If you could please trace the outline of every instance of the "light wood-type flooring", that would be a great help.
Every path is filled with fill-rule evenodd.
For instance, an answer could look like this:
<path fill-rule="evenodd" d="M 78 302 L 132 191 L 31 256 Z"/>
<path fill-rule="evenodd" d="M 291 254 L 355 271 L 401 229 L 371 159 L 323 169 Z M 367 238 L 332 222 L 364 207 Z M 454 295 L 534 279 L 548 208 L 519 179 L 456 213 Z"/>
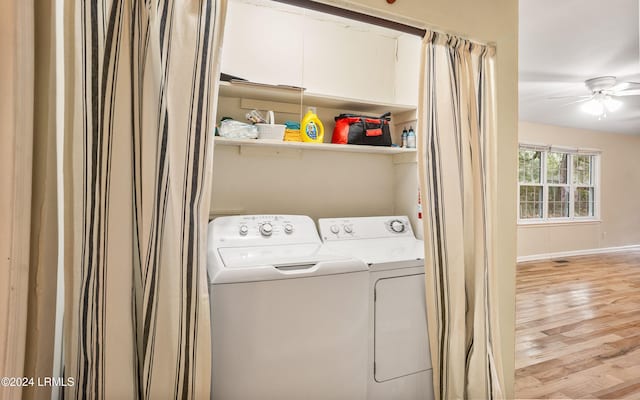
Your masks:
<path fill-rule="evenodd" d="M 517 399 L 640 399 L 640 250 L 630 252 L 565 258 L 560 260 L 520 263 L 517 270 L 516 311 L 516 369 L 515 392 Z"/>

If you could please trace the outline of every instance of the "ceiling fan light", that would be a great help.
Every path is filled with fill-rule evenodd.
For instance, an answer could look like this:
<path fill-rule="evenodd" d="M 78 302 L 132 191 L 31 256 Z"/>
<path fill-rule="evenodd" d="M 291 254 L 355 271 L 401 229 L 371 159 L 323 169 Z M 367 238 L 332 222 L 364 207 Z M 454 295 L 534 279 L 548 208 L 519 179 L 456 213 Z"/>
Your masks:
<path fill-rule="evenodd" d="M 611 112 L 614 112 L 620 109 L 623 103 L 620 101 L 615 99 L 608 96 L 607 96 L 603 102 L 607 110 Z"/>
<path fill-rule="evenodd" d="M 601 116 L 604 112 L 604 106 L 601 101 L 596 100 L 598 99 L 592 98 L 581 106 L 582 111 L 589 114 L 596 116 Z"/>

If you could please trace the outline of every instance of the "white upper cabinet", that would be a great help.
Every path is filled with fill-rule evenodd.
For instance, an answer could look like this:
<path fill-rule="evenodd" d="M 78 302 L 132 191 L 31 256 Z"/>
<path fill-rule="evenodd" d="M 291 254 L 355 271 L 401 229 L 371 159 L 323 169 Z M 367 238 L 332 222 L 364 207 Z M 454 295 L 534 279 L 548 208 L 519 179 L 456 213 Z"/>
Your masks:
<path fill-rule="evenodd" d="M 397 40 L 397 53 L 395 73 L 395 98 L 393 102 L 399 104 L 418 105 L 418 97 L 419 75 L 421 49 L 421 38 L 410 35 L 400 35 Z"/>
<path fill-rule="evenodd" d="M 299 15 L 283 11 L 278 3 L 272 2 L 272 7 L 251 4 L 239 1 L 229 1 L 223 42 L 221 71 L 236 76 L 255 82 L 299 86 L 303 86 L 303 37 L 304 21 Z"/>
<path fill-rule="evenodd" d="M 222 59 L 222 71 L 254 82 L 282 85 L 302 86 L 310 93 L 366 100 L 364 101 L 413 105 L 417 104 L 417 89 L 420 39 L 395 31 L 267 0 L 231 0 L 229 4 L 224 39 Z"/>
<path fill-rule="evenodd" d="M 343 19 L 323 20 L 307 17 L 305 22 L 304 47 L 304 70 L 303 81 L 306 88 L 311 92 L 350 98 L 356 98 L 389 103 L 394 102 L 394 81 L 396 38 L 370 28 L 365 30 L 357 23 Z"/>

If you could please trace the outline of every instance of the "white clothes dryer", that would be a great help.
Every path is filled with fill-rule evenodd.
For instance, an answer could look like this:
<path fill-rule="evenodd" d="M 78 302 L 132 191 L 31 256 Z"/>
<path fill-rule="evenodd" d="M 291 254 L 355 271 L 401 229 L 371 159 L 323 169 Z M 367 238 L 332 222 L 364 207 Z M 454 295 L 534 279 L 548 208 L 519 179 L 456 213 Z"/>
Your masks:
<path fill-rule="evenodd" d="M 432 366 L 429 347 L 425 293 L 424 242 L 415 238 L 409 220 L 406 216 L 386 216 L 381 217 L 337 218 L 318 219 L 319 229 L 326 248 L 330 252 L 360 259 L 367 263 L 370 271 L 368 300 L 369 304 L 369 351 L 367 373 L 367 398 L 371 400 L 433 400 Z"/>
<path fill-rule="evenodd" d="M 314 223 L 309 217 L 292 215 L 248 215 L 216 218 L 209 225 L 208 271 L 212 330 L 212 400 L 298 400 L 303 399 L 334 400 L 364 400 L 366 396 L 367 335 L 368 323 L 368 273 L 366 264 L 359 260 L 325 251 Z"/>

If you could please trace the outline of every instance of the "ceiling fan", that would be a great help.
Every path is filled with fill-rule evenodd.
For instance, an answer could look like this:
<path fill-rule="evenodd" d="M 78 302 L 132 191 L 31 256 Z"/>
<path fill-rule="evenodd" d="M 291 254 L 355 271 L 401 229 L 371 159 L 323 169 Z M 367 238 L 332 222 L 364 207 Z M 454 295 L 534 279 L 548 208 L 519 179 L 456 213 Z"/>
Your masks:
<path fill-rule="evenodd" d="M 606 117 L 607 112 L 615 112 L 624 104 L 616 97 L 633 96 L 640 96 L 640 83 L 634 82 L 618 82 L 616 77 L 612 76 L 603 76 L 589 79 L 584 82 L 586 87 L 591 93 L 590 95 L 576 96 L 569 96 L 551 97 L 556 99 L 563 98 L 572 98 L 579 99 L 569 104 L 580 103 L 585 103 L 580 107 L 586 113 L 600 117 Z"/>

